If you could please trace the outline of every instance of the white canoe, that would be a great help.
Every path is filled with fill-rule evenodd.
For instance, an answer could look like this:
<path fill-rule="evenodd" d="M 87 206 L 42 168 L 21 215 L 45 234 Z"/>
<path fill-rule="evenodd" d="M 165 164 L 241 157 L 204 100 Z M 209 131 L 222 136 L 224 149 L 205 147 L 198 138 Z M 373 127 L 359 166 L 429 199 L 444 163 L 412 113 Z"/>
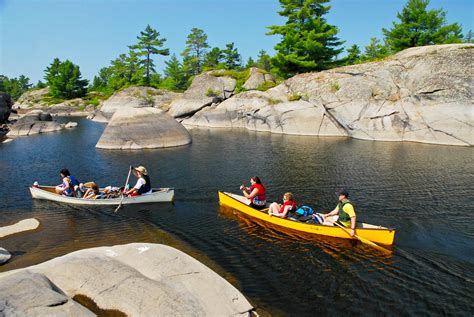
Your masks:
<path fill-rule="evenodd" d="M 63 203 L 82 205 L 119 205 L 122 200 L 122 204 L 140 204 L 145 203 L 168 202 L 172 202 L 174 198 L 174 188 L 152 188 L 153 192 L 149 194 L 131 197 L 118 198 L 100 199 L 87 199 L 63 196 L 55 193 L 55 186 L 41 186 L 39 187 L 30 187 L 32 198 L 50 200 Z"/>

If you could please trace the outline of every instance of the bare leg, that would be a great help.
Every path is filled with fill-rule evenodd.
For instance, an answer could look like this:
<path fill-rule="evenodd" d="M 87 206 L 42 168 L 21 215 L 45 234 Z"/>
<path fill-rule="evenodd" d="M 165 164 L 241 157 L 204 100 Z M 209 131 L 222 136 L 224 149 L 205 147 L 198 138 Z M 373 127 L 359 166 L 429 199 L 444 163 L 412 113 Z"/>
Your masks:
<path fill-rule="evenodd" d="M 270 205 L 268 212 L 269 215 L 278 214 L 280 207 L 280 205 L 278 203 L 274 202 Z"/>

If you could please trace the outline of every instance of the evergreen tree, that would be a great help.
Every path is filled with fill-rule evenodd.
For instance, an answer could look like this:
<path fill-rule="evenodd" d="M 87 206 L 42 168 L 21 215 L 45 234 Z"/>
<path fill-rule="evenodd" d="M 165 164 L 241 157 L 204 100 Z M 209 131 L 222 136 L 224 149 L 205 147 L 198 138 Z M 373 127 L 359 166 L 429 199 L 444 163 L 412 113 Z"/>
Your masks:
<path fill-rule="evenodd" d="M 359 47 L 355 44 L 348 49 L 347 48 L 348 57 L 347 55 L 345 64 L 348 65 L 352 65 L 356 63 L 360 60 L 361 56 L 361 51 Z"/>
<path fill-rule="evenodd" d="M 334 65 L 334 59 L 344 48 L 336 48 L 343 43 L 336 36 L 338 31 L 336 27 L 328 24 L 323 16 L 330 10 L 330 6 L 323 6 L 330 0 L 279 0 L 283 10 L 277 12 L 288 19 L 284 26 L 270 26 L 270 31 L 267 35 L 281 35 L 283 40 L 274 47 L 277 53 L 272 59 L 272 63 L 277 69 L 280 74 L 285 77 L 289 77 L 299 73 L 327 69 Z"/>
<path fill-rule="evenodd" d="M 251 58 L 253 57 L 249 57 L 245 66 L 245 68 L 257 67 L 257 63 Z"/>
<path fill-rule="evenodd" d="M 165 56 L 169 55 L 169 49 L 161 49 L 163 46 L 166 39 L 164 38 L 160 38 L 160 33 L 153 29 L 148 24 L 145 30 L 136 38 L 140 41 L 136 45 L 128 46 L 132 50 L 138 50 L 137 56 L 144 56 L 145 58 L 140 61 L 145 69 L 145 78 L 144 82 L 145 86 L 150 86 L 150 76 L 152 72 L 155 72 L 155 66 L 151 57 L 151 55 L 156 54 Z"/>
<path fill-rule="evenodd" d="M 170 60 L 165 62 L 166 67 L 164 71 L 166 77 L 164 81 L 161 83 L 160 87 L 170 90 L 177 91 L 184 91 L 187 87 L 188 78 L 185 71 L 182 66 L 175 54 L 173 54 Z"/>
<path fill-rule="evenodd" d="M 265 50 L 260 50 L 257 58 L 257 67 L 264 70 L 269 71 L 271 70 L 271 57 L 267 54 Z"/>
<path fill-rule="evenodd" d="M 389 54 L 388 53 L 388 47 L 382 44 L 381 45 L 380 40 L 379 41 L 376 37 L 372 37 L 369 45 L 365 47 L 365 52 L 363 58 L 365 61 L 369 61 L 377 59 L 384 57 Z"/>
<path fill-rule="evenodd" d="M 467 43 L 474 43 L 473 33 L 472 30 L 469 30 L 464 37 L 464 42 Z"/>
<path fill-rule="evenodd" d="M 186 45 L 185 49 L 182 54 L 187 65 L 188 66 L 190 75 L 196 75 L 202 72 L 202 70 L 207 51 L 207 49 L 209 46 L 207 42 L 207 37 L 206 33 L 202 30 L 197 28 L 193 28 L 188 36 L 186 41 Z"/>
<path fill-rule="evenodd" d="M 29 78 L 21 74 L 18 78 L 9 78 L 3 75 L 0 75 L 0 90 L 5 92 L 11 96 L 12 100 L 16 100 L 26 91 L 32 86 L 29 82 Z"/>
<path fill-rule="evenodd" d="M 223 55 L 223 54 L 222 50 L 217 47 L 214 47 L 207 53 L 204 62 L 203 67 L 206 69 L 213 69 L 218 68 L 222 61 Z"/>
<path fill-rule="evenodd" d="M 222 51 L 224 64 L 226 69 L 232 70 L 236 70 L 240 68 L 241 66 L 241 56 L 238 52 L 237 48 L 234 47 L 234 43 L 232 42 L 233 43 L 226 44 L 226 48 Z"/>
<path fill-rule="evenodd" d="M 393 52 L 397 52 L 410 47 L 429 45 L 435 44 L 456 43 L 462 42 L 462 28 L 456 23 L 448 25 L 446 21 L 446 12 L 441 9 L 437 10 L 426 10 L 430 0 L 409 0 L 401 13 L 397 13 L 397 18 L 401 21 L 398 23 L 393 22 L 393 27 L 389 30 L 384 28 L 383 32 L 386 38 L 386 42 Z"/>
<path fill-rule="evenodd" d="M 68 60 L 61 62 L 56 58 L 50 66 L 45 71 L 45 78 L 50 89 L 49 92 L 50 96 L 59 98 L 70 99 L 85 96 L 87 89 L 88 81 L 84 79 L 81 79 L 81 75 L 79 67 Z"/>
<path fill-rule="evenodd" d="M 45 83 L 40 80 L 38 80 L 37 85 L 36 83 L 35 88 L 39 89 L 46 88 L 47 86 Z"/>

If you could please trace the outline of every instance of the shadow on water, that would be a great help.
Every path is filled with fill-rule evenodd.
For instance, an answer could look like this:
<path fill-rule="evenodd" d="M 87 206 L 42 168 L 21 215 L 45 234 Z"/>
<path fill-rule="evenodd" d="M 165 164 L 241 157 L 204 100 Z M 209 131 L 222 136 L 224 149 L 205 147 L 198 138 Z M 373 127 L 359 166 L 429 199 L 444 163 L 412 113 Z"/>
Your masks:
<path fill-rule="evenodd" d="M 359 314 L 396 315 L 474 315 L 472 291 L 474 287 L 474 215 L 472 205 L 473 149 L 419 144 L 357 141 L 345 138 L 326 138 L 277 135 L 236 130 L 190 129 L 194 141 L 191 145 L 169 149 L 138 151 L 107 151 L 95 149 L 95 145 L 105 125 L 78 118 L 79 128 L 70 131 L 22 138 L 0 146 L 0 182 L 9 186 L 0 186 L 0 224 L 8 224 L 33 216 L 41 222 L 41 228 L 33 232 L 0 240 L 3 247 L 14 252 L 13 258 L 0 271 L 28 266 L 84 248 L 139 242 L 165 243 L 182 250 L 209 266 L 236 286 L 254 305 L 275 315 Z M 344 187 L 349 190 L 360 220 L 395 228 L 397 232 L 392 255 L 382 255 L 365 245 L 348 240 L 323 237 L 308 240 L 275 231 L 224 212 L 218 206 L 217 191 L 237 192 L 239 184 L 249 182 L 249 176 L 259 175 L 268 189 L 268 201 L 279 201 L 283 192 L 292 191 L 299 203 L 308 204 L 321 211 L 332 210 L 336 205 L 335 189 Z M 95 180 L 100 186 L 124 184 L 129 165 L 146 165 L 155 187 L 175 187 L 175 204 L 160 204 L 124 206 L 115 214 L 112 207 L 79 207 L 44 201 L 32 201 L 26 187 L 36 180 L 45 185 L 59 183 L 58 170 L 66 166 L 82 181 Z"/>

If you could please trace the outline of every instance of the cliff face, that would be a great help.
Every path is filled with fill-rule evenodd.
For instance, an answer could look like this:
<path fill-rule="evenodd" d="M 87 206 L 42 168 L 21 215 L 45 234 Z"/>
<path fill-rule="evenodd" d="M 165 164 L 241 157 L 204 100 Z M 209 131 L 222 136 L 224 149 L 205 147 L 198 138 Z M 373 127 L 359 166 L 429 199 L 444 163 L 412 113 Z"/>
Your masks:
<path fill-rule="evenodd" d="M 350 136 L 358 139 L 390 141 L 409 141 L 439 144 L 470 146 L 474 144 L 473 71 L 474 44 L 453 44 L 412 48 L 401 52 L 383 61 L 349 66 L 322 72 L 300 74 L 265 92 L 254 91 L 241 93 L 230 98 L 217 105 L 206 107 L 184 120 L 183 124 L 210 127 L 242 127 L 251 130 L 290 134 L 334 136 Z"/>

